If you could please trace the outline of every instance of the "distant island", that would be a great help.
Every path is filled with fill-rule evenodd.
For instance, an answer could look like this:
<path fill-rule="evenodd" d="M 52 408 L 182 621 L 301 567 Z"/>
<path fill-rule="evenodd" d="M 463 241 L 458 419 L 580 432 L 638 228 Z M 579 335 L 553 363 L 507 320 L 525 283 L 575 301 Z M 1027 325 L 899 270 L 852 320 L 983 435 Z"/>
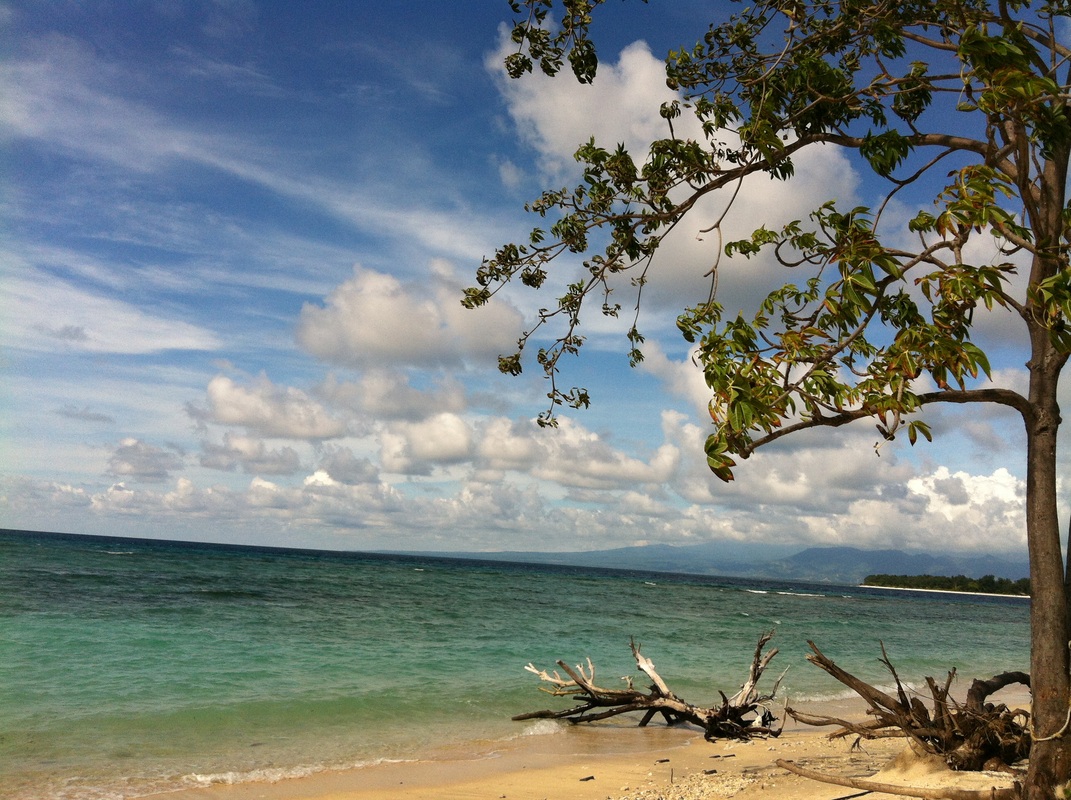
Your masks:
<path fill-rule="evenodd" d="M 990 574 L 979 578 L 971 578 L 964 575 L 949 576 L 872 574 L 864 577 L 863 586 L 962 592 L 973 593 L 1030 596 L 1030 582 L 1028 578 L 1016 580 L 996 577 Z"/>

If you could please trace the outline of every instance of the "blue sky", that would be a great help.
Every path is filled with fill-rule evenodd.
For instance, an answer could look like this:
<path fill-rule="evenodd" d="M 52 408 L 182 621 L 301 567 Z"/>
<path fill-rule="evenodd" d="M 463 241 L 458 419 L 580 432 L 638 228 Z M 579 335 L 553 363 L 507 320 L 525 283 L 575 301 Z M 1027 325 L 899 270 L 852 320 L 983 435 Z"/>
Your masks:
<path fill-rule="evenodd" d="M 718 199 L 666 244 L 645 298 L 639 326 L 650 337 L 644 366 L 628 369 L 627 324 L 590 317 L 584 357 L 568 366 L 563 382 L 590 388 L 594 406 L 566 417 L 556 431 L 534 426 L 547 390 L 535 367 L 513 380 L 497 373 L 496 362 L 550 297 L 509 290 L 487 309 L 466 312 L 458 302 L 481 259 L 533 227 L 523 202 L 575 178 L 572 151 L 589 138 L 638 147 L 664 133 L 657 106 L 668 98 L 660 57 L 706 30 L 708 2 L 611 3 L 599 17 L 600 74 L 591 88 L 538 76 L 510 83 L 502 72 L 508 3 L 255 2 L 242 0 L 73 3 L 0 1 L 3 241 L 0 245 L 0 527 L 350 549 L 581 550 L 647 543 L 804 546 L 841 545 L 1023 554 L 1021 423 L 1002 411 L 949 409 L 929 416 L 939 440 L 912 450 L 899 441 L 874 450 L 878 435 L 867 425 L 785 441 L 745 462 L 732 486 L 713 479 L 703 462 L 707 396 L 674 325 L 676 313 L 702 295 L 714 245 L 700 234 Z M 874 203 L 882 194 L 848 154 L 829 147 L 801 158 L 790 184 L 758 180 L 746 186 L 729 222 L 742 236 L 760 224 L 800 218 L 823 200 Z M 981 320 L 1000 384 L 1022 387 L 1024 355 L 1008 345 L 1020 331 L 1006 314 Z M 720 290 L 726 304 L 747 307 L 774 272 L 762 263 L 725 265 Z"/>

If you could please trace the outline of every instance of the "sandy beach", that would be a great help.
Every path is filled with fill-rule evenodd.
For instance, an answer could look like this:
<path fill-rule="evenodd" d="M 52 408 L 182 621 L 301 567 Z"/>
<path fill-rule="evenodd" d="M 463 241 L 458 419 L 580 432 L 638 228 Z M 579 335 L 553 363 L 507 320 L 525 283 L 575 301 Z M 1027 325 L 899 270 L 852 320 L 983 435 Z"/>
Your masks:
<path fill-rule="evenodd" d="M 694 800 L 708 798 L 832 800 L 860 795 L 858 790 L 816 782 L 795 775 L 775 765 L 777 758 L 792 761 L 810 769 L 845 777 L 872 778 L 879 782 L 924 787 L 952 786 L 979 789 L 1011 786 L 1012 776 L 999 773 L 953 773 L 937 760 L 915 756 L 901 739 L 888 739 L 856 744 L 854 738 L 830 740 L 822 729 L 788 727 L 780 737 L 746 742 L 706 742 L 693 730 L 573 727 L 554 735 L 521 737 L 482 753 L 451 753 L 446 749 L 423 761 L 383 764 L 277 782 L 211 786 L 158 795 L 159 800 L 417 800 L 424 797 L 451 800 Z M 892 795 L 871 792 L 869 799 L 884 800 Z"/>

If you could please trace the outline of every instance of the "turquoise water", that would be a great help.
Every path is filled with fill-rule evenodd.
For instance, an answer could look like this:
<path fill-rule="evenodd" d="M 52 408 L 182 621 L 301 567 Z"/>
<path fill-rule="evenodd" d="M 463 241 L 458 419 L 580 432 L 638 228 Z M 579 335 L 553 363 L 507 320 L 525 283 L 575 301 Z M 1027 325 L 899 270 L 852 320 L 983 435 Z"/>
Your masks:
<path fill-rule="evenodd" d="M 636 672 L 627 644 L 633 635 L 673 689 L 687 700 L 711 704 L 740 687 L 759 633 L 773 628 L 779 653 L 770 671 L 789 669 L 781 687 L 793 703 L 846 696 L 842 686 L 805 661 L 808 638 L 842 666 L 870 681 L 885 684 L 878 639 L 908 682 L 957 668 L 964 691 L 971 678 L 1029 666 L 1027 601 L 718 578 L 436 559 L 225 547 L 111 538 L 0 534 L 0 779 L 14 800 L 108 800 L 215 782 L 271 779 L 392 759 L 410 759 L 441 743 L 490 742 L 558 729 L 549 723 L 511 723 L 510 715 L 555 705 L 523 666 L 551 667 L 560 658 L 575 664 L 590 655 L 605 686 Z"/>

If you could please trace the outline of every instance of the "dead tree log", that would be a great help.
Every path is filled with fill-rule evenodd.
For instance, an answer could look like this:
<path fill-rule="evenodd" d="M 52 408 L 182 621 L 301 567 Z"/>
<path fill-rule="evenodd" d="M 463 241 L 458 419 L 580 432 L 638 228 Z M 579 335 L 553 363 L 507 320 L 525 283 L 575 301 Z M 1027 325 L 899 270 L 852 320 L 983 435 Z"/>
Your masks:
<path fill-rule="evenodd" d="M 1012 764 L 1026 757 L 1030 748 L 1029 714 L 1025 711 L 987 702 L 990 695 L 1007 686 L 1018 683 L 1029 687 L 1031 678 L 1023 672 L 1010 672 L 985 680 L 974 680 L 963 705 L 948 695 L 956 670 L 949 671 L 943 685 L 928 676 L 926 682 L 932 704 L 931 710 L 916 693 L 910 695 L 903 685 L 882 644 L 882 661 L 895 681 L 896 697 L 870 685 L 839 667 L 809 641 L 813 653 L 808 660 L 854 691 L 867 702 L 869 719 L 861 724 L 831 717 L 804 714 L 788 707 L 785 711 L 796 720 L 809 725 L 838 725 L 830 738 L 852 734 L 868 739 L 890 736 L 905 736 L 922 750 L 940 756 L 953 769 L 974 771 Z"/>
<path fill-rule="evenodd" d="M 779 759 L 774 762 L 777 766 L 808 779 L 830 784 L 858 789 L 865 793 L 874 792 L 903 796 L 922 798 L 926 800 L 1015 800 L 1021 796 L 1020 787 L 993 788 L 980 790 L 962 789 L 953 787 L 923 788 L 877 782 L 867 779 L 838 777 L 810 770 L 789 761 Z"/>
<path fill-rule="evenodd" d="M 598 686 L 595 682 L 595 668 L 591 660 L 572 668 L 560 659 L 557 664 L 567 677 L 556 671 L 549 673 L 530 664 L 525 667 L 549 686 L 540 686 L 541 690 L 557 697 L 571 696 L 578 704 L 568 709 L 535 711 L 514 716 L 512 720 L 547 719 L 567 720 L 572 723 L 593 722 L 632 712 L 643 712 L 639 726 L 644 727 L 658 714 L 669 724 L 690 723 L 702 728 L 707 739 L 747 739 L 759 736 L 777 736 L 782 729 L 772 727 L 776 719 L 769 707 L 775 696 L 780 678 L 769 693 L 759 692 L 758 685 L 763 673 L 778 651 L 774 648 L 764 653 L 764 648 L 773 635 L 772 631 L 760 636 L 752 660 L 747 679 L 731 698 L 720 692 L 721 705 L 705 708 L 683 701 L 671 690 L 656 670 L 652 661 L 641 653 L 639 644 L 630 639 L 630 645 L 637 668 L 652 682 L 647 692 L 635 688 L 631 677 L 624 678 L 626 688 L 614 689 Z"/>

